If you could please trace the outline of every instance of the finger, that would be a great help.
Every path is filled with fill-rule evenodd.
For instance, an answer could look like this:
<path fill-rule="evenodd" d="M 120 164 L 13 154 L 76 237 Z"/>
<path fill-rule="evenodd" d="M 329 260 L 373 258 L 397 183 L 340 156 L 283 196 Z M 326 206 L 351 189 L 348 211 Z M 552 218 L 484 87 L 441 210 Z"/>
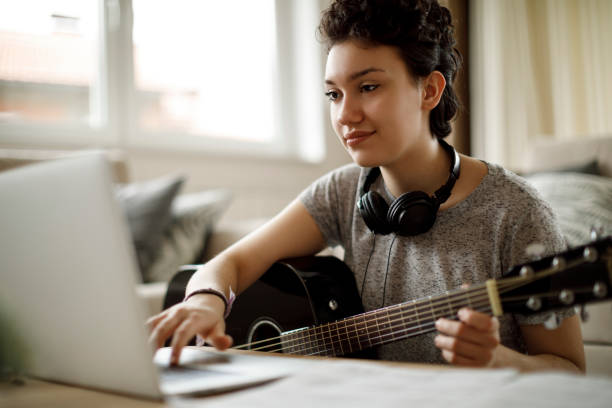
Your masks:
<path fill-rule="evenodd" d="M 446 319 L 437 319 L 435 325 L 436 329 L 442 334 L 453 337 L 456 337 L 469 342 L 482 346 L 492 348 L 499 344 L 497 332 L 481 331 L 463 322 Z"/>
<path fill-rule="evenodd" d="M 232 345 L 233 341 L 232 337 L 225 333 L 225 326 L 224 322 L 221 322 L 215 326 L 209 335 L 207 339 L 209 343 L 215 347 L 220 350 L 224 350 L 228 348 Z"/>
<path fill-rule="evenodd" d="M 478 367 L 482 365 L 475 361 L 456 354 L 454 352 L 447 350 L 442 350 L 442 357 L 448 362 L 452 364 L 457 365 L 471 367 Z"/>
<path fill-rule="evenodd" d="M 163 346 L 165 341 L 172 333 L 181 322 L 183 314 L 178 311 L 168 314 L 153 330 L 149 339 L 150 344 L 153 344 L 157 349 Z"/>
<path fill-rule="evenodd" d="M 170 363 L 174 365 L 178 364 L 182 348 L 187 345 L 191 338 L 193 338 L 198 331 L 197 327 L 194 323 L 193 319 L 189 318 L 184 320 L 174 331 L 170 345 L 171 349 Z"/>
<path fill-rule="evenodd" d="M 462 289 L 468 289 L 470 287 L 470 283 L 462 283 L 460 287 Z"/>
<path fill-rule="evenodd" d="M 158 314 L 150 317 L 146 320 L 145 324 L 150 330 L 157 326 L 158 323 L 166 317 L 166 313 L 165 311 L 163 312 Z"/>
<path fill-rule="evenodd" d="M 498 330 L 499 324 L 497 318 L 488 315 L 468 308 L 463 308 L 458 311 L 457 315 L 459 318 L 459 320 L 479 330 L 484 331 L 489 331 L 493 332 Z"/>
<path fill-rule="evenodd" d="M 477 362 L 483 365 L 487 364 L 493 357 L 493 349 L 485 347 L 470 342 L 462 341 L 455 337 L 441 335 L 437 335 L 434 340 L 435 345 L 442 350 L 446 350 L 451 352 L 455 355 L 461 357 Z"/>

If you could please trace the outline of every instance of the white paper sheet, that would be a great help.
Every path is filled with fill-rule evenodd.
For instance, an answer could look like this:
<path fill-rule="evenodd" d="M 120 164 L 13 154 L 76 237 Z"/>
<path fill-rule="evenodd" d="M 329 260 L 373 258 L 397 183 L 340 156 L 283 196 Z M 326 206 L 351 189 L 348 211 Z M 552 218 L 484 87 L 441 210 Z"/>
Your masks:
<path fill-rule="evenodd" d="M 302 370 L 286 378 L 261 386 L 225 395 L 202 399 L 174 398 L 168 401 L 171 406 L 181 408 L 205 406 L 209 408 L 222 407 L 264 407 L 268 408 L 331 407 L 371 408 L 376 407 L 438 407 L 442 408 L 507 407 L 541 407 L 550 408 L 586 406 L 612 408 L 612 378 L 597 378 L 559 373 L 520 374 L 513 370 L 477 370 L 467 369 L 429 370 L 377 365 L 366 362 L 334 360 L 322 361 L 304 366 Z"/>

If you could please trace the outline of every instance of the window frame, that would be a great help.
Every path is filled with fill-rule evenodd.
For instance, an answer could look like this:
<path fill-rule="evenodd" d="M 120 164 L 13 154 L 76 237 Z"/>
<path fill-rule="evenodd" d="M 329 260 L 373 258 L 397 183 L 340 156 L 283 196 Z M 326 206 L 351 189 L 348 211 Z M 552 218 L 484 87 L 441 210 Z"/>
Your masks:
<path fill-rule="evenodd" d="M 96 107 L 99 115 L 100 128 L 79 124 L 49 124 L 0 122 L 0 144 L 24 147 L 64 148 L 68 147 L 81 148 L 94 147 L 145 150 L 167 150 L 181 152 L 185 151 L 218 155 L 234 155 L 267 158 L 295 159 L 308 162 L 319 162 L 325 158 L 325 148 L 324 100 L 321 86 L 317 86 L 322 78 L 322 52 L 314 37 L 314 33 L 319 11 L 319 2 L 305 2 L 298 0 L 275 0 L 277 28 L 277 68 L 279 77 L 274 89 L 278 121 L 276 133 L 268 143 L 261 143 L 196 135 L 178 131 L 149 131 L 138 127 L 136 115 L 132 41 L 133 12 L 131 0 L 98 0 L 100 32 L 98 87 L 92 89 L 91 106 Z M 305 40 L 308 35 L 310 44 L 298 46 L 297 42 Z"/>

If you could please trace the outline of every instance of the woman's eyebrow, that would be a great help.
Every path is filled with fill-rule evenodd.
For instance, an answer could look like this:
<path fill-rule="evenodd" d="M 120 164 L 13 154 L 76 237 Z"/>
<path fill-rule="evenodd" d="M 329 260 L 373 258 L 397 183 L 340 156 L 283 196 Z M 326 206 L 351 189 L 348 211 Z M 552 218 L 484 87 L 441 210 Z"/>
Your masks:
<path fill-rule="evenodd" d="M 369 73 L 374 72 L 384 72 L 384 70 L 380 68 L 370 67 L 352 74 L 349 76 L 349 80 L 352 81 Z M 325 83 L 328 84 L 333 85 L 336 84 L 332 81 L 326 78 Z"/>

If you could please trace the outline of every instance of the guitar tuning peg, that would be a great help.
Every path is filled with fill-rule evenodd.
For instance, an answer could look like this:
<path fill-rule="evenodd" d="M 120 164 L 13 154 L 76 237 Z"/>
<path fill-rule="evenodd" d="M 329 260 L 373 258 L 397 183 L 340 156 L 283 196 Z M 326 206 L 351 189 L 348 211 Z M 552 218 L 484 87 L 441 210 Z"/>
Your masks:
<path fill-rule="evenodd" d="M 541 243 L 536 242 L 529 244 L 525 249 L 525 253 L 528 257 L 536 259 L 540 259 L 543 256 L 546 249 L 544 245 Z"/>
<path fill-rule="evenodd" d="M 556 313 L 552 313 L 544 323 L 543 322 L 544 326 L 547 330 L 552 330 L 556 329 L 560 326 L 561 320 L 557 314 Z"/>
<path fill-rule="evenodd" d="M 592 225 L 590 231 L 590 238 L 592 241 L 596 241 L 602 238 L 603 236 L 603 227 L 600 225 L 596 225 L 598 226 Z"/>
<path fill-rule="evenodd" d="M 580 317 L 582 322 L 587 322 L 589 318 L 590 317 L 585 305 L 583 304 L 581 305 L 580 306 L 580 312 L 579 310 Z"/>
<path fill-rule="evenodd" d="M 575 296 L 573 292 L 569 290 L 565 289 L 563 289 L 559 294 L 559 298 L 560 302 L 566 305 L 571 305 L 574 301 L 575 300 Z"/>

